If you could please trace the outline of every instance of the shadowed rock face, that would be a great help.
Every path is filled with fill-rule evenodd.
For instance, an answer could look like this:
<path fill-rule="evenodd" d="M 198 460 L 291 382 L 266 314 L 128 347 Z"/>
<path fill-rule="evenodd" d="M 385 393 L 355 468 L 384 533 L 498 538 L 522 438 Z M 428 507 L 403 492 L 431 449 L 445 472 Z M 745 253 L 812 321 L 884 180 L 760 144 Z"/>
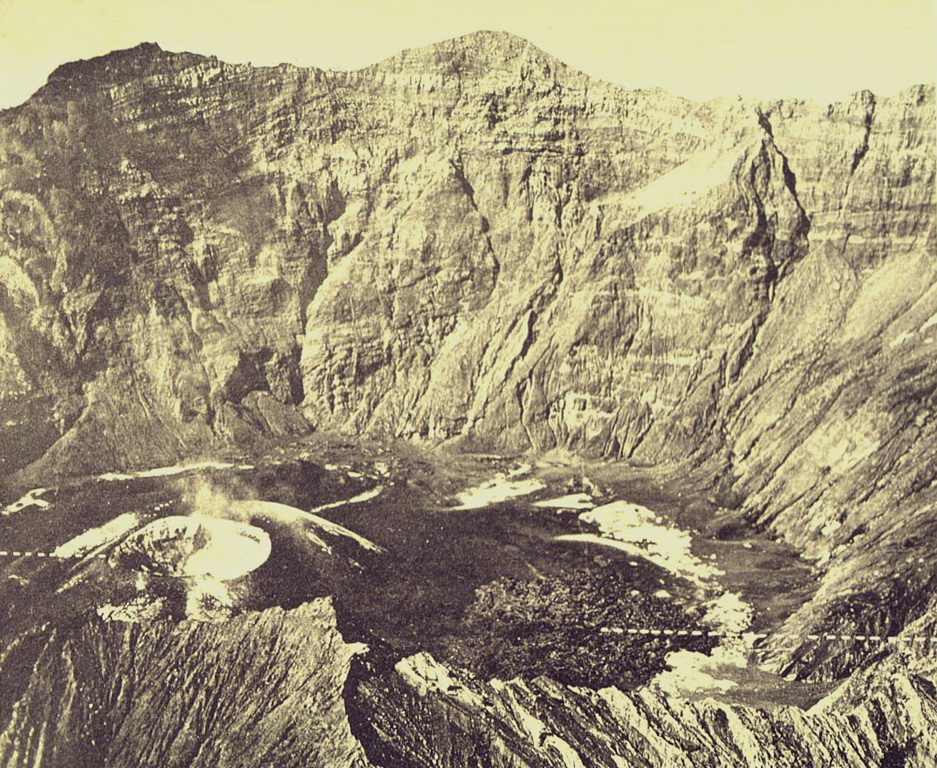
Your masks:
<path fill-rule="evenodd" d="M 250 449 L 315 428 L 515 449 L 563 449 L 691 470 L 748 517 L 817 561 L 823 579 L 817 595 L 788 621 L 787 630 L 869 634 L 933 633 L 936 615 L 933 543 L 937 537 L 937 327 L 934 87 L 914 87 L 886 99 L 865 92 L 828 107 L 800 101 L 691 103 L 657 91 L 630 91 L 583 76 L 516 37 L 483 33 L 397 56 L 357 73 L 237 66 L 149 45 L 61 67 L 28 103 L 0 115 L 0 474 L 29 478 L 172 462 L 226 444 Z M 592 764 L 695 764 L 797 765 L 806 751 L 822 766 L 933 763 L 934 665 L 916 658 L 872 664 L 824 712 L 770 714 L 688 703 L 680 708 L 649 691 L 629 700 L 526 683 L 491 690 L 462 681 L 469 704 L 418 681 L 433 664 L 423 658 L 363 689 L 357 705 L 377 727 L 370 746 L 394 765 L 467 764 L 480 749 L 509 765 L 570 765 L 569 748 Z M 765 649 L 777 669 L 802 678 L 829 680 L 849 675 L 868 654 L 857 645 L 771 646 Z M 40 748 L 16 711 L 2 748 L 25 765 Z M 181 568 L 200 546 L 198 530 L 178 537 L 165 567 Z M 393 721 L 401 710 L 434 723 L 430 738 Z M 68 671 L 55 665 L 58 645 L 45 662 L 66 688 Z M 623 749 L 587 730 L 598 721 Z M 765 731 L 778 734 L 773 747 L 754 744 Z M 664 741 L 638 738 L 650 726 Z M 190 754 L 169 745 L 156 756 Z M 92 626 L 80 642 L 98 643 Z"/>

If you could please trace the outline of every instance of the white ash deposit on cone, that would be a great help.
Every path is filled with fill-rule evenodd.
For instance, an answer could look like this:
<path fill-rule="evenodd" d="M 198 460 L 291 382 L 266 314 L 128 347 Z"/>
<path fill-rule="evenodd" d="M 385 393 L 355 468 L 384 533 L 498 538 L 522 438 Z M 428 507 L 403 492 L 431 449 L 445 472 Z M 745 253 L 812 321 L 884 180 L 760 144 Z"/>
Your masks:
<path fill-rule="evenodd" d="M 230 520 L 208 517 L 169 516 L 152 522 L 125 539 L 114 551 L 110 561 L 114 566 L 138 571 L 137 596 L 121 605 L 104 605 L 98 612 L 104 619 L 130 621 L 150 620 L 174 612 L 164 593 L 175 594 L 180 598 L 175 601 L 186 618 L 204 621 L 223 621 L 238 612 L 251 590 L 250 585 L 243 579 L 264 564 L 270 556 L 272 547 L 269 535 L 261 528 Z"/>
<path fill-rule="evenodd" d="M 211 577 L 224 581 L 230 581 L 241 577 L 260 567 L 271 554 L 271 542 L 267 533 L 258 527 L 224 519 L 171 516 L 153 522 L 126 539 L 115 552 L 115 559 L 120 565 L 156 575 L 187 577 Z"/>

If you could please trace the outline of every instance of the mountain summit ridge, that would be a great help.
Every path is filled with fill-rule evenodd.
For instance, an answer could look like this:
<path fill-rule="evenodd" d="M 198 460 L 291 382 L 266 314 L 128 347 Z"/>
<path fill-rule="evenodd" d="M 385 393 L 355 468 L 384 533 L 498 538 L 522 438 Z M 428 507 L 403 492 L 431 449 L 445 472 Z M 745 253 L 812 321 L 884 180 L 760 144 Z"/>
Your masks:
<path fill-rule="evenodd" d="M 410 47 L 370 64 L 355 68 L 323 68 L 316 64 L 300 65 L 285 62 L 277 65 L 255 65 L 249 62 L 226 62 L 213 55 L 163 49 L 158 42 L 142 42 L 124 49 L 116 49 L 107 53 L 62 64 L 49 75 L 45 86 L 61 85 L 85 79 L 114 84 L 140 76 L 150 68 L 172 62 L 178 67 L 197 66 L 202 62 L 234 69 L 247 69 L 262 71 L 287 67 L 306 73 L 328 73 L 338 76 L 360 74 L 401 69 L 429 71 L 456 67 L 460 75 L 480 77 L 494 69 L 516 74 L 522 64 L 535 65 L 542 76 L 545 71 L 548 77 L 573 78 L 615 87 L 629 92 L 653 92 L 690 103 L 695 102 L 652 83 L 639 86 L 630 86 L 594 77 L 554 56 L 525 37 L 506 31 L 490 29 L 480 29 L 437 42 Z M 699 103 L 712 103 L 741 101 L 752 106 L 801 101 L 794 93 L 781 99 L 748 97 L 735 94 L 715 97 Z M 935 87 L 933 83 L 913 83 L 893 95 L 921 88 Z M 844 97 L 841 101 L 847 101 L 867 89 L 860 89 Z M 518 64 L 512 70 L 510 62 Z"/>

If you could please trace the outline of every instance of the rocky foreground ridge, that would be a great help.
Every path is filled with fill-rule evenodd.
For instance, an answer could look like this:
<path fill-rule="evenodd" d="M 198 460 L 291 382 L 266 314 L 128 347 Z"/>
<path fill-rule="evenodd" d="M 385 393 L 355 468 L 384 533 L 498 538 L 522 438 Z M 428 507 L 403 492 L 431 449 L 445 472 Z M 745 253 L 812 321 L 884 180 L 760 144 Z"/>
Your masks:
<path fill-rule="evenodd" d="M 290 611 L 273 609 L 237 617 L 223 624 L 159 621 L 149 624 L 106 623 L 96 618 L 79 627 L 52 633 L 34 649 L 13 646 L 0 661 L 15 666 L 23 655 L 36 657 L 26 689 L 5 692 L 4 728 L 0 736 L 0 757 L 6 766 L 88 766 L 184 768 L 252 766 L 354 768 L 414 768 L 418 766 L 529 768 L 737 766 L 855 768 L 932 765 L 937 752 L 934 660 L 900 652 L 872 668 L 807 712 L 795 707 L 768 708 L 681 699 L 654 687 L 626 693 L 614 687 L 596 690 L 563 686 L 545 677 L 484 682 L 453 673 L 424 653 L 404 659 L 382 673 L 364 674 L 352 657 L 363 650 L 346 644 L 335 628 L 335 615 L 327 600 L 317 600 Z"/>
<path fill-rule="evenodd" d="M 151 624 L 93 621 L 72 632 L 53 632 L 35 663 L 32 686 L 4 712 L 5 728 L 0 738 L 0 758 L 5 766 L 254 766 L 368 766 L 361 746 L 351 733 L 341 693 L 355 648 L 343 642 L 334 625 L 334 613 L 326 601 L 314 601 L 288 613 L 278 609 L 245 615 L 223 624 L 159 621 Z M 15 647 L 8 654 L 14 657 L 23 650 Z"/>
<path fill-rule="evenodd" d="M 318 429 L 535 451 L 553 448 L 692 470 L 717 497 L 817 561 L 825 576 L 817 596 L 788 621 L 791 631 L 934 634 L 937 575 L 931 553 L 937 534 L 937 242 L 935 238 L 935 92 L 919 85 L 885 99 L 866 92 L 829 106 L 800 101 L 691 103 L 659 91 L 631 91 L 578 74 L 520 38 L 481 32 L 348 73 L 290 67 L 254 68 L 145 46 L 61 67 L 28 103 L 0 115 L 0 472 L 19 481 L 132 466 L 157 466 L 232 444 L 248 447 Z M 840 730 L 860 745 L 853 764 L 840 754 L 818 764 L 855 765 L 935 756 L 919 724 L 932 722 L 935 676 L 926 659 L 898 665 L 891 656 L 865 672 L 884 693 L 855 705 L 872 708 Z M 780 672 L 827 681 L 855 673 L 868 654 L 814 645 L 765 649 Z M 676 718 L 699 718 L 713 734 L 733 729 L 721 715 L 693 708 Z M 907 693 L 907 706 L 924 714 L 910 725 L 888 707 Z M 690 764 L 733 765 L 730 752 Z"/>

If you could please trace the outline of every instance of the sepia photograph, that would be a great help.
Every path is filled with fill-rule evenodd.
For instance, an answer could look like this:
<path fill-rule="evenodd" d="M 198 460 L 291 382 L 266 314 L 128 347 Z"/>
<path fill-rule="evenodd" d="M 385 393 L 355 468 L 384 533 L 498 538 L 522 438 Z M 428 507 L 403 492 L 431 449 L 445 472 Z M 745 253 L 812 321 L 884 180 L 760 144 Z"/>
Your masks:
<path fill-rule="evenodd" d="M 166 0 L 0 0 L 0 767 L 12 768 L 937 768 L 937 6 L 933 0 L 712 0 L 502 0 Z"/>

